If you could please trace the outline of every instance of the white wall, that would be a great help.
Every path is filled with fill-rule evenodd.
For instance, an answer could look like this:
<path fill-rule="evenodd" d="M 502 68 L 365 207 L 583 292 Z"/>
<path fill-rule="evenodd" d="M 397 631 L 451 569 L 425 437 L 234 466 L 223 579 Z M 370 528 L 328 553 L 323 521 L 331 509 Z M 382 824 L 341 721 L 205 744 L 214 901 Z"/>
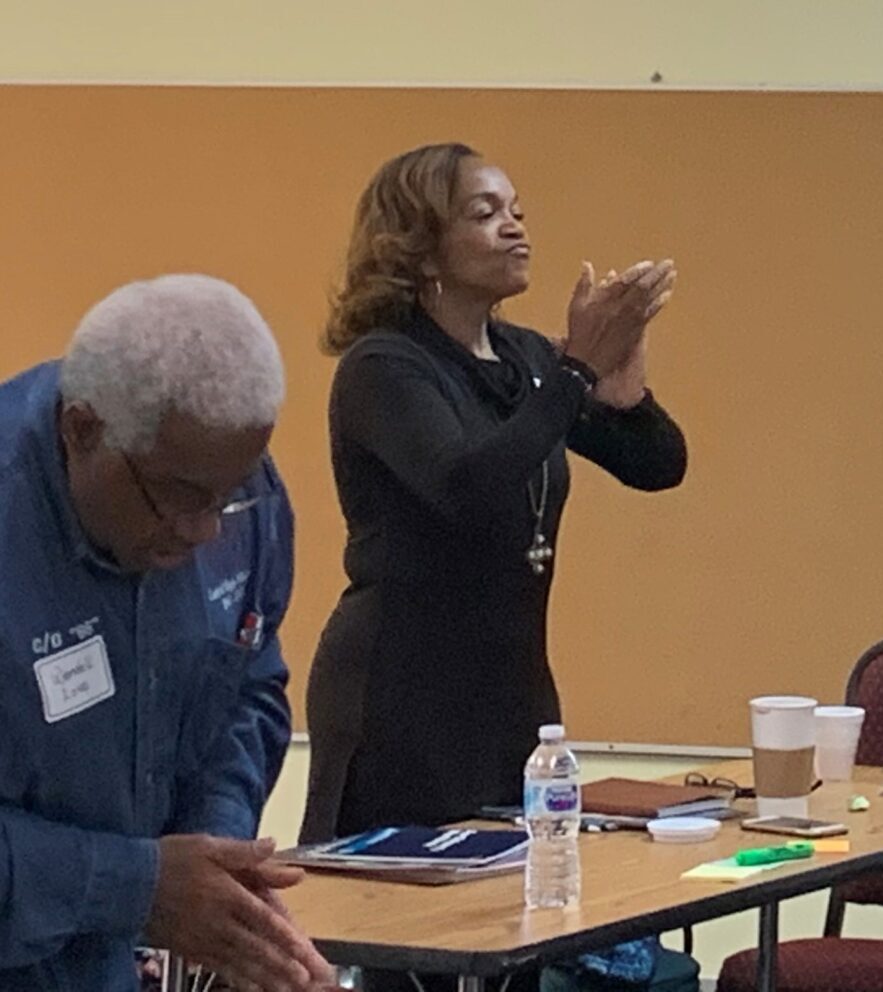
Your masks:
<path fill-rule="evenodd" d="M 883 77 L 883 4 L 876 0 L 668 0 L 375 0 L 149 0 L 0 0 L 0 80 L 179 81 L 403 85 L 649 86 L 654 73 L 661 73 L 664 85 L 692 87 L 880 88 Z"/>

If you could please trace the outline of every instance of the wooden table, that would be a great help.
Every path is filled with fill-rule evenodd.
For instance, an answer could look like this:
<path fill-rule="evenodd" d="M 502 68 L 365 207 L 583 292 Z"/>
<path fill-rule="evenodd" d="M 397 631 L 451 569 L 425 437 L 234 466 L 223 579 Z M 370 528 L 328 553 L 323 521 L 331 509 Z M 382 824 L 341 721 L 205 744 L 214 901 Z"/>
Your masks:
<path fill-rule="evenodd" d="M 461 992 L 481 992 L 487 977 L 504 974 L 529 964 L 545 964 L 626 940 L 668 931 L 755 907 L 761 908 L 759 943 L 759 990 L 774 992 L 778 905 L 782 900 L 850 879 L 869 869 L 883 869 L 883 800 L 878 795 L 883 778 L 881 768 L 858 768 L 852 783 L 826 783 L 810 799 L 810 816 L 848 822 L 851 847 L 849 854 L 816 855 L 810 860 L 788 863 L 739 883 L 683 881 L 680 873 L 700 863 L 729 856 L 739 849 L 779 842 L 771 835 L 743 832 L 735 821 L 724 822 L 717 839 L 689 846 L 654 843 L 646 832 L 623 831 L 581 835 L 582 894 L 578 905 L 567 909 L 525 910 L 522 873 L 440 887 L 425 887 L 316 874 L 282 896 L 293 915 L 331 961 L 340 965 L 457 974 Z M 738 761 L 702 769 L 708 776 L 723 775 L 745 785 L 751 782 L 751 761 Z M 870 811 L 847 814 L 847 798 L 857 792 L 869 797 Z"/>

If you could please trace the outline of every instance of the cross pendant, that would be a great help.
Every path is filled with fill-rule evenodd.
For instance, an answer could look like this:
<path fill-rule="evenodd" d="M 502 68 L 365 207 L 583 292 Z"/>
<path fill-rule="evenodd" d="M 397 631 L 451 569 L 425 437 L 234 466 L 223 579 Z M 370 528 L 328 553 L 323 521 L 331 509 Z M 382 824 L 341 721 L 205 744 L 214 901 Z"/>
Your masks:
<path fill-rule="evenodd" d="M 534 573 L 538 575 L 544 573 L 546 569 L 546 563 L 552 558 L 554 553 L 552 548 L 547 544 L 544 536 L 540 533 L 536 533 L 530 548 L 526 551 L 525 556 Z"/>

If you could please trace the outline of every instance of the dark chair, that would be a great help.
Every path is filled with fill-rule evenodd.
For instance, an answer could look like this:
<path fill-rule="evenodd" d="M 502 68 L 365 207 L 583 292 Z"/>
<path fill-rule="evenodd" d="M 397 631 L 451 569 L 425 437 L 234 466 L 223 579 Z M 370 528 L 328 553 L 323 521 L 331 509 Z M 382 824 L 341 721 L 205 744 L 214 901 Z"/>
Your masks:
<path fill-rule="evenodd" d="M 779 944 L 777 963 L 777 985 L 779 992 L 881 992 L 883 988 L 883 940 L 858 939 L 841 937 L 846 903 L 883 905 L 883 873 L 875 872 L 831 889 L 823 937 L 788 941 Z M 865 707 L 866 713 L 857 752 L 857 764 L 883 766 L 883 640 L 869 648 L 856 662 L 847 684 L 846 704 Z M 757 949 L 736 953 L 725 960 L 718 979 L 717 992 L 752 992 L 756 987 Z"/>

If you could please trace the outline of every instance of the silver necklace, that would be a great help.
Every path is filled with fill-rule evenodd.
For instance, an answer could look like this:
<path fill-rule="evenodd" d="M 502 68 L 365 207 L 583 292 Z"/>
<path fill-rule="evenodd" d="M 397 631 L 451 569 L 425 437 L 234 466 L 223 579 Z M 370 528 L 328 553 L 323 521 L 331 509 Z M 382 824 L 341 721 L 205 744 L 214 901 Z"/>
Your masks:
<path fill-rule="evenodd" d="M 546 508 L 549 484 L 549 476 L 548 461 L 544 460 L 542 464 L 542 477 L 539 498 L 535 495 L 532 480 L 528 480 L 527 486 L 531 509 L 535 518 L 533 538 L 532 543 L 524 555 L 535 574 L 539 575 L 545 572 L 547 563 L 553 556 L 554 552 L 542 532 L 542 526 Z"/>

